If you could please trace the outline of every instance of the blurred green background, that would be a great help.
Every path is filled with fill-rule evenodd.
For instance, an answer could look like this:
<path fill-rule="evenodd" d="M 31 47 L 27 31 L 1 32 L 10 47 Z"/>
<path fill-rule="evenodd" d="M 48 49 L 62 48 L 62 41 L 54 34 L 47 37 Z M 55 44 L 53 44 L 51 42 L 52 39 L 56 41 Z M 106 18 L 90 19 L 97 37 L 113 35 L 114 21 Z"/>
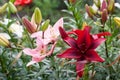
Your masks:
<path fill-rule="evenodd" d="M 33 2 L 29 5 L 27 5 L 23 7 L 22 8 L 23 9 L 19 10 L 18 15 L 19 13 L 20 17 L 27 16 L 30 18 L 31 18 L 32 14 L 34 11 L 35 7 L 39 7 L 41 10 L 43 18 L 43 19 L 47 20 L 45 19 L 50 19 L 52 24 L 56 22 L 60 17 L 65 17 L 63 16 L 69 15 L 63 12 L 62 11 L 62 10 L 67 9 L 67 8 L 64 2 L 66 0 L 33 0 Z M 77 7 L 79 8 L 77 9 L 80 9 L 80 11 L 84 11 L 85 13 L 85 7 L 84 9 L 85 4 L 87 4 L 92 5 L 93 1 L 94 0 L 83 0 L 81 5 Z M 9 1 L 10 0 L 0 0 L 0 6 L 1 6 L 5 3 Z M 119 13 L 118 12 L 117 8 L 115 12 L 115 13 Z M 115 0 L 118 2 L 120 2 L 120 0 Z M 79 1 L 81 0 L 77 0 L 75 1 Z M 18 7 L 20 8 L 22 7 Z M 120 14 L 116 14 L 118 15 Z"/>

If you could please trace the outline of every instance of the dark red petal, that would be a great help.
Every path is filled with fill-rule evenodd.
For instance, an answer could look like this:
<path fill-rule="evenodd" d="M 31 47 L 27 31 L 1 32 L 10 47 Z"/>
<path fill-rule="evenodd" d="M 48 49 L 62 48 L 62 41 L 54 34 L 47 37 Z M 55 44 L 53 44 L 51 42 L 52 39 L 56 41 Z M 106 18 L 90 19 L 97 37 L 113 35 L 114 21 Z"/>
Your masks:
<path fill-rule="evenodd" d="M 90 33 L 91 27 L 89 26 L 85 26 L 84 30 L 85 30 L 89 33 Z"/>
<path fill-rule="evenodd" d="M 106 40 L 107 39 L 101 38 L 93 40 L 93 43 L 92 41 L 91 45 L 89 49 L 96 49 L 100 44 Z"/>
<path fill-rule="evenodd" d="M 32 1 L 33 0 L 24 0 L 24 4 L 30 4 Z"/>
<path fill-rule="evenodd" d="M 68 38 L 68 35 L 62 27 L 59 27 L 59 31 L 61 35 L 61 36 L 64 40 L 67 36 Z"/>
<path fill-rule="evenodd" d="M 81 56 L 77 49 L 71 48 L 68 49 L 61 54 L 58 54 L 57 57 L 62 58 L 80 58 Z"/>
<path fill-rule="evenodd" d="M 84 61 L 80 61 L 76 63 L 76 71 L 78 76 L 80 77 L 84 76 L 83 75 L 85 64 L 88 62 Z"/>
<path fill-rule="evenodd" d="M 74 32 L 77 34 L 78 38 L 77 39 L 77 43 L 78 45 L 83 43 L 84 39 L 85 36 L 84 31 L 80 30 L 75 30 Z"/>
<path fill-rule="evenodd" d="M 15 0 L 14 5 L 16 5 L 17 6 L 22 4 L 22 0 Z"/>
<path fill-rule="evenodd" d="M 62 38 L 69 46 L 73 47 L 77 47 L 77 44 L 75 39 L 68 36 L 68 35 L 62 27 L 59 27 L 59 30 Z"/>
<path fill-rule="evenodd" d="M 79 35 L 83 34 L 84 31 L 87 31 L 89 33 L 91 29 L 91 27 L 89 26 L 85 26 L 84 30 L 78 30 L 80 29 L 74 30 L 69 32 L 69 34 L 75 34 L 79 36 Z"/>
<path fill-rule="evenodd" d="M 110 36 L 112 35 L 108 32 L 103 32 L 99 33 L 92 36 L 97 36 L 99 38 L 103 36 Z"/>
<path fill-rule="evenodd" d="M 78 35 L 78 40 L 77 38 L 78 45 L 83 45 L 84 43 L 87 49 L 91 44 L 92 36 L 91 38 L 90 31 L 90 27 L 86 26 L 85 27 L 82 33 Z"/>
<path fill-rule="evenodd" d="M 85 43 L 87 48 L 91 45 L 92 38 L 90 34 L 90 31 L 88 27 L 85 27 L 84 34 L 85 32 L 85 37 L 84 35 L 85 39 Z"/>
<path fill-rule="evenodd" d="M 92 50 L 88 50 L 84 55 L 86 58 L 86 60 L 91 61 L 100 62 L 104 62 L 104 59 L 101 58 L 97 53 L 97 52 L 91 49 Z"/>

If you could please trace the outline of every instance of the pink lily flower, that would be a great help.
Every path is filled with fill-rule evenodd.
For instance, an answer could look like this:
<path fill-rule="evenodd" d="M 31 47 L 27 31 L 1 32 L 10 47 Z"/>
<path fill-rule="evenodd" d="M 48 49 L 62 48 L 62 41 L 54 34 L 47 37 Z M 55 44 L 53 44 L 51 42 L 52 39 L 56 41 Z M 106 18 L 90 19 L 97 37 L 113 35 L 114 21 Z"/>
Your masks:
<path fill-rule="evenodd" d="M 38 46 L 34 49 L 26 48 L 23 50 L 24 53 L 30 56 L 32 56 L 32 60 L 26 65 L 29 66 L 35 63 L 41 62 L 46 56 L 50 56 L 53 52 L 54 48 L 56 44 L 57 38 L 60 34 L 59 32 L 59 28 L 60 26 L 63 27 L 63 18 L 62 18 L 58 20 L 53 27 L 49 26 L 44 32 L 42 31 L 36 32 L 31 35 L 32 38 L 36 38 L 36 46 Z M 51 44 L 48 43 L 52 43 L 51 46 L 51 50 L 50 48 L 48 51 L 47 46 Z"/>
<path fill-rule="evenodd" d="M 35 63 L 41 62 L 46 56 L 50 56 L 53 52 L 56 42 L 54 44 L 53 43 L 49 52 L 47 49 L 47 45 L 44 44 L 42 40 L 38 40 L 40 41 L 37 41 L 37 47 L 34 49 L 26 48 L 22 51 L 27 55 L 32 56 L 32 60 L 26 65 L 29 66 Z M 38 47 L 38 45 L 39 45 L 39 46 Z"/>
<path fill-rule="evenodd" d="M 53 27 L 49 25 L 47 29 L 43 32 L 43 31 L 36 32 L 31 35 L 32 38 L 36 38 L 36 43 L 39 39 L 43 39 L 44 38 L 43 42 L 44 40 L 44 44 L 47 44 L 51 42 L 51 43 L 57 41 L 57 37 L 60 35 L 59 31 L 59 27 L 63 27 L 63 18 L 60 18 L 54 25 Z M 43 34 L 44 34 L 44 35 L 43 36 Z M 37 39 L 38 39 L 38 40 L 37 41 Z"/>

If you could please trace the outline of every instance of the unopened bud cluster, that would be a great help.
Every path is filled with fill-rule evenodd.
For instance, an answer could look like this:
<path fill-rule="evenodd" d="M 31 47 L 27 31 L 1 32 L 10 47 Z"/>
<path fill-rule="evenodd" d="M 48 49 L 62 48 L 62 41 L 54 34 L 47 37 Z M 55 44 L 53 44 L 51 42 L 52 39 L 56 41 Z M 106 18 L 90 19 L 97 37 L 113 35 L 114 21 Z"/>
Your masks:
<path fill-rule="evenodd" d="M 6 3 L 0 7 L 0 14 L 4 14 L 5 11 L 9 11 L 12 13 L 17 13 L 17 9 L 13 3 L 9 1 L 10 2 Z M 7 10 L 7 9 L 8 9 L 9 10 Z"/>
<path fill-rule="evenodd" d="M 27 31 L 31 34 L 38 31 L 40 28 L 43 32 L 44 31 L 48 28 L 50 20 L 45 20 L 47 21 L 43 22 L 42 26 L 41 24 L 42 20 L 42 16 L 41 11 L 38 7 L 36 7 L 32 16 L 31 20 L 30 22 L 27 18 L 23 17 L 22 20 L 23 23 L 26 28 Z"/>
<path fill-rule="evenodd" d="M 114 9 L 115 0 L 103 0 L 101 3 L 101 0 L 94 0 L 94 5 L 96 8 L 95 10 L 92 6 L 88 6 L 87 3 L 85 7 L 89 17 L 94 20 L 96 20 L 96 18 L 101 18 L 101 23 L 104 24 L 105 24 L 105 23 L 107 20 L 109 14 L 113 14 L 112 13 Z"/>

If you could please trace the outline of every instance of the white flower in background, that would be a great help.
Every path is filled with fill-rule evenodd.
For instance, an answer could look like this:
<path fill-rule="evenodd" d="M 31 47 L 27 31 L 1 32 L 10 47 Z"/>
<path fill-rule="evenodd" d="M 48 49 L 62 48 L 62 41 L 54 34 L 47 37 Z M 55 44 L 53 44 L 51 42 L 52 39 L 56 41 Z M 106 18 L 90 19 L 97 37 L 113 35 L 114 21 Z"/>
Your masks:
<path fill-rule="evenodd" d="M 12 23 L 9 28 L 9 29 L 12 33 L 16 34 L 18 38 L 21 38 L 22 36 L 23 31 L 23 27 L 18 23 L 20 22 L 14 22 L 16 23 Z"/>
<path fill-rule="evenodd" d="M 0 33 L 0 36 L 4 36 L 5 38 L 9 40 L 10 39 L 12 38 L 6 33 Z"/>
<path fill-rule="evenodd" d="M 18 21 L 17 21 L 13 23 L 9 26 L 9 30 L 16 35 L 17 35 L 18 38 L 21 38 L 22 36 L 23 28 Z M 11 21 L 12 23 L 12 20 L 5 18 L 2 20 L 0 20 L 0 23 L 4 25 L 8 25 Z"/>
<path fill-rule="evenodd" d="M 120 10 L 120 4 L 119 3 L 115 3 L 115 7 L 119 8 Z"/>
<path fill-rule="evenodd" d="M 4 25 L 6 25 L 10 22 L 13 20 L 11 20 L 6 18 L 2 21 L 1 19 L 0 23 Z"/>

